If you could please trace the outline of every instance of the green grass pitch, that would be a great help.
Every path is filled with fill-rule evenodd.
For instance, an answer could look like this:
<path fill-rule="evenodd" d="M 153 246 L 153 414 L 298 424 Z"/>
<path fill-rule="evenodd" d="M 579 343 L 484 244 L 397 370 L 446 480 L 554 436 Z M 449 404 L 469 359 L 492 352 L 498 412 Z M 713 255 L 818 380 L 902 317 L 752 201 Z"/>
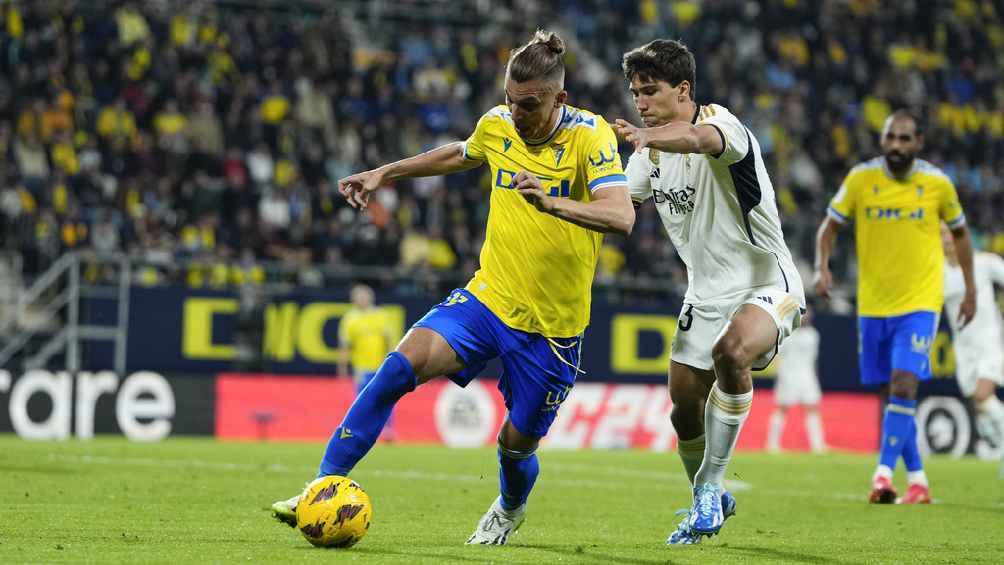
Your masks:
<path fill-rule="evenodd" d="M 994 463 L 933 458 L 927 464 L 937 504 L 925 507 L 869 506 L 865 499 L 874 457 L 839 454 L 826 456 L 737 454 L 728 472 L 738 499 L 738 515 L 728 521 L 721 534 L 695 547 L 666 547 L 663 541 L 678 521 L 674 511 L 689 504 L 687 483 L 676 455 L 625 451 L 540 451 L 542 472 L 530 502 L 527 521 L 506 547 L 464 546 L 465 540 L 498 491 L 494 450 L 459 450 L 433 446 L 379 445 L 352 475 L 372 495 L 375 521 L 367 537 L 351 550 L 314 549 L 294 530 L 273 521 L 267 510 L 272 501 L 292 495 L 312 476 L 323 448 L 320 444 L 268 443 L 226 443 L 203 439 L 176 439 L 148 445 L 107 438 L 86 442 L 36 443 L 0 435 L 0 563 L 333 563 L 705 563 L 782 562 L 818 564 L 885 563 L 1000 563 L 1004 558 L 1004 484 Z"/>

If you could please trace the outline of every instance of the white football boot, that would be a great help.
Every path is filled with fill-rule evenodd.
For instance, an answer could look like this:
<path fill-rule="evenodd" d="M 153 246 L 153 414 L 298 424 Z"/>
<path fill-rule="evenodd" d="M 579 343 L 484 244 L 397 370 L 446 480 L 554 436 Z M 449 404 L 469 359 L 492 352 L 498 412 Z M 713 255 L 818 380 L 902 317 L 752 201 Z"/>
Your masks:
<path fill-rule="evenodd" d="M 511 511 L 504 510 L 500 503 L 500 498 L 497 498 L 486 513 L 480 520 L 476 528 L 465 544 L 500 545 L 505 545 L 512 534 L 521 526 L 525 519 L 526 509 L 525 503 L 518 508 Z"/>

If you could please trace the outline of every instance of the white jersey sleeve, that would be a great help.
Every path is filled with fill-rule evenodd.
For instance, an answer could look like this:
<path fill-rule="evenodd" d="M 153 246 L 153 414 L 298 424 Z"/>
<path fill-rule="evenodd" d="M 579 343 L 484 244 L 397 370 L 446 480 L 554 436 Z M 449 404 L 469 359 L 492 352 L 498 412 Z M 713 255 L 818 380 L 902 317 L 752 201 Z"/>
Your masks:
<path fill-rule="evenodd" d="M 647 156 L 650 149 L 646 148 L 641 152 L 633 152 L 631 155 L 625 168 L 630 195 L 633 202 L 640 203 L 653 196 L 652 185 L 651 187 L 650 176 L 655 167 Z"/>
<path fill-rule="evenodd" d="M 724 148 L 723 153 L 714 157 L 727 164 L 732 164 L 744 159 L 750 150 L 750 138 L 745 127 L 736 116 L 730 112 L 717 110 L 722 107 L 704 106 L 702 110 L 702 117 L 698 120 L 698 125 L 710 125 L 717 129 L 723 140 Z"/>

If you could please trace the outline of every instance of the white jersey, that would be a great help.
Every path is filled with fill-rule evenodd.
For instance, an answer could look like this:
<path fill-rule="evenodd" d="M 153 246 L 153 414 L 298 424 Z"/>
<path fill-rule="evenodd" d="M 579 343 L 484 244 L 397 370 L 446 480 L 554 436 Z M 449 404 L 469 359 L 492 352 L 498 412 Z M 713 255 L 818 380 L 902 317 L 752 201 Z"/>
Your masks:
<path fill-rule="evenodd" d="M 778 405 L 789 406 L 798 404 L 815 405 L 819 403 L 821 396 L 820 387 L 816 369 L 820 337 L 818 332 L 813 326 L 803 326 L 794 330 L 783 343 L 780 350 L 781 357 L 775 387 L 775 399 Z"/>
<path fill-rule="evenodd" d="M 816 367 L 820 337 L 818 331 L 813 326 L 803 326 L 794 330 L 784 343 L 780 350 L 781 358 L 778 370 L 778 380 L 785 380 L 791 379 L 799 381 L 808 380 L 817 381 Z"/>
<path fill-rule="evenodd" d="M 1004 259 L 994 253 L 976 252 L 973 259 L 974 267 L 974 280 L 976 287 L 976 312 L 972 321 L 960 331 L 957 319 L 959 308 L 965 293 L 965 286 L 961 268 L 946 263 L 944 271 L 944 287 L 946 316 L 954 335 L 954 344 L 958 358 L 972 355 L 979 356 L 999 352 L 1004 345 L 1001 314 L 995 299 L 994 284 L 1004 286 Z"/>
<path fill-rule="evenodd" d="M 688 287 L 685 299 L 686 303 L 702 303 L 736 295 L 757 287 L 773 286 L 788 292 L 804 309 L 805 299 L 801 280 L 784 240 L 772 185 L 765 167 L 758 142 L 749 130 L 726 108 L 713 104 L 699 107 L 692 122 L 714 126 L 723 138 L 724 150 L 721 155 L 667 153 L 647 148 L 631 156 L 626 171 L 632 200 L 639 203 L 652 197 L 670 238 L 687 267 Z"/>

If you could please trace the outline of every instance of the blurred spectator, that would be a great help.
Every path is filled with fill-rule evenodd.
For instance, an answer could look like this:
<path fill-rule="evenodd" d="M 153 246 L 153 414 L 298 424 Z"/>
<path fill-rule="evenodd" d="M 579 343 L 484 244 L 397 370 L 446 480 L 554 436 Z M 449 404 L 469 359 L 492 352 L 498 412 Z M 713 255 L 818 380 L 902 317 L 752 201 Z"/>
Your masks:
<path fill-rule="evenodd" d="M 323 274 L 380 265 L 433 274 L 447 285 L 460 283 L 475 269 L 488 208 L 489 178 L 483 167 L 461 175 L 401 182 L 380 192 L 367 214 L 353 212 L 335 192 L 338 178 L 469 135 L 479 115 L 504 100 L 498 82 L 510 49 L 539 25 L 560 30 L 569 43 L 568 101 L 611 118 L 637 119 L 619 69 L 622 52 L 657 37 L 680 37 L 695 53 L 702 72 L 696 84 L 697 100 L 724 103 L 757 133 L 775 183 L 789 243 L 800 262 L 811 261 L 813 232 L 827 201 L 851 165 L 878 153 L 876 133 L 890 110 L 908 106 L 929 120 L 925 157 L 943 167 L 958 186 L 977 245 L 1004 253 L 1004 84 L 998 79 L 1004 50 L 1004 19 L 999 4 L 966 2 L 718 1 L 591 0 L 571 3 L 467 2 L 447 17 L 424 2 L 365 2 L 334 6 L 313 2 L 270 3 L 97 0 L 90 2 L 14 2 L 3 10 L 0 43 L 0 148 L 9 159 L 0 170 L 1 245 L 26 254 L 26 270 L 40 270 L 66 249 L 123 250 L 153 263 L 136 274 L 146 284 L 186 280 L 198 285 L 221 285 L 262 277 L 251 269 L 268 260 L 299 270 L 303 284 L 323 284 Z M 597 282 L 681 293 L 687 277 L 649 206 L 644 207 L 630 239 L 605 238 Z M 835 258 L 838 277 L 853 286 L 848 250 Z M 172 263 L 180 256 L 203 262 L 191 277 Z"/>

